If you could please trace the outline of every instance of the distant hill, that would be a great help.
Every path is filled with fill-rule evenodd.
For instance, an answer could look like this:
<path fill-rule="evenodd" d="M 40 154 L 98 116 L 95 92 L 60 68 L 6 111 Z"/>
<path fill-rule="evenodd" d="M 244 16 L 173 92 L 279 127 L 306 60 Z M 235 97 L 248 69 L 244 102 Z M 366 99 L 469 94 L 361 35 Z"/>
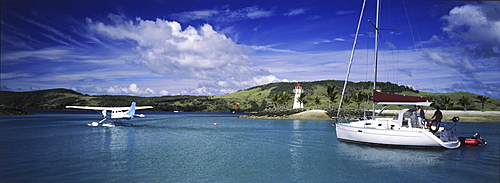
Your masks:
<path fill-rule="evenodd" d="M 172 111 L 181 106 L 185 108 L 188 111 L 202 111 L 200 105 L 196 105 L 197 107 L 189 106 L 192 104 L 196 104 L 198 100 L 203 101 L 209 97 L 197 96 L 176 96 L 154 97 L 145 97 L 122 95 L 98 95 L 92 96 L 83 94 L 67 89 L 49 89 L 51 90 L 46 90 L 23 92 L 0 91 L 0 105 L 12 106 L 17 108 L 21 108 L 25 110 L 56 109 L 65 109 L 65 106 L 71 105 L 84 106 L 130 106 L 131 101 L 135 101 L 140 105 L 150 105 L 154 106 L 156 110 L 170 110 Z"/>
<path fill-rule="evenodd" d="M 0 105 L 10 106 L 26 110 L 53 109 L 64 109 L 68 105 L 93 106 L 129 106 L 132 101 L 136 102 L 140 105 L 149 105 L 153 106 L 155 111 L 187 111 L 224 112 L 238 111 L 236 112 L 255 112 L 274 107 L 272 97 L 281 95 L 285 92 L 291 94 L 292 99 L 287 103 L 286 108 L 292 108 L 293 92 L 296 83 L 288 82 L 280 82 L 257 86 L 226 95 L 216 96 L 191 96 L 187 95 L 175 96 L 149 97 L 144 97 L 121 95 L 98 95 L 92 96 L 79 93 L 72 90 L 64 89 L 55 89 L 25 92 L 0 91 Z M 306 104 L 304 108 L 319 108 L 323 109 L 331 107 L 337 108 L 341 90 L 344 82 L 335 80 L 322 80 L 324 81 L 306 82 L 301 82 L 305 95 Z M 467 106 L 467 110 L 481 110 L 481 104 L 476 97 L 480 95 L 465 92 L 447 93 L 434 93 L 420 92 L 409 87 L 395 84 L 387 82 L 388 83 L 378 83 L 378 88 L 384 92 L 403 94 L 411 96 L 423 96 L 439 105 L 443 105 L 442 96 L 447 96 L 454 104 L 447 109 L 459 110 L 463 110 L 463 106 L 458 104 L 458 100 L 463 97 L 468 97 L 471 104 Z M 364 93 L 371 93 L 372 82 L 349 82 L 346 94 L 346 99 L 348 100 L 360 91 Z M 336 91 L 339 93 L 335 102 L 330 105 L 326 94 L 328 85 L 334 86 Z M 500 110 L 500 99 L 489 98 L 485 106 L 485 110 Z M 358 107 L 358 103 L 351 101 L 349 104 L 343 104 L 348 108 L 354 109 Z M 366 101 L 359 103 L 360 109 L 364 106 L 370 107 L 371 103 Z M 320 103 L 316 104 L 315 100 L 316 96 L 319 98 Z M 283 107 L 286 105 L 282 104 L 278 107 Z"/>

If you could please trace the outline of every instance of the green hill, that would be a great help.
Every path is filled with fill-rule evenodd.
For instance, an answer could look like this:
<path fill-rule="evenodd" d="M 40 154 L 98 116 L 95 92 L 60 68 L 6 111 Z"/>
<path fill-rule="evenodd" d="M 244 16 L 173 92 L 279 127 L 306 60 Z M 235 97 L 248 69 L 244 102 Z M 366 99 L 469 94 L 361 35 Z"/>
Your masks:
<path fill-rule="evenodd" d="M 282 82 L 280 83 L 272 83 L 238 91 L 230 94 L 218 96 L 191 96 L 187 95 L 175 96 L 149 97 L 144 97 L 121 95 L 100 95 L 92 96 L 83 94 L 67 89 L 57 89 L 23 92 L 0 91 L 0 105 L 29 110 L 52 109 L 64 109 L 68 105 L 91 106 L 129 106 L 132 101 L 136 101 L 140 105 L 149 105 L 153 106 L 155 111 L 187 111 L 224 112 L 238 111 L 239 112 L 255 112 L 276 106 L 272 99 L 275 96 L 282 96 L 284 92 L 292 95 L 291 99 L 286 103 L 277 104 L 281 108 L 291 108 L 293 101 L 293 90 L 296 83 L 288 82 Z M 305 108 L 337 108 L 341 90 L 343 86 L 344 82 L 335 80 L 322 80 L 324 81 L 306 82 L 301 82 L 305 95 Z M 448 97 L 453 103 L 453 105 L 448 105 L 448 109 L 459 110 L 463 110 L 463 106 L 458 103 L 459 99 L 467 96 L 471 104 L 467 106 L 467 110 L 481 110 L 481 104 L 477 98 L 479 95 L 465 92 L 447 93 L 434 93 L 420 92 L 409 87 L 395 84 L 387 82 L 388 83 L 378 83 L 378 89 L 384 92 L 403 94 L 413 96 L 423 96 L 441 106 L 445 109 L 443 97 Z M 372 82 L 353 82 L 348 84 L 345 100 L 350 102 L 345 104 L 343 108 L 358 109 L 358 103 L 360 108 L 370 108 L 372 102 L 362 101 L 355 102 L 354 98 L 359 91 L 363 94 L 371 93 Z M 500 99 L 489 98 L 485 104 L 485 110 L 500 110 Z M 327 87 L 332 85 L 338 94 L 334 103 L 330 104 L 327 95 Z M 315 97 L 319 99 L 319 103 L 316 103 Z M 398 106 L 392 106 L 392 108 L 398 108 Z"/>
<path fill-rule="evenodd" d="M 272 83 L 254 87 L 229 94 L 220 96 L 216 96 L 213 98 L 235 101 L 239 102 L 245 109 L 259 109 L 256 104 L 267 103 L 268 108 L 273 106 L 271 99 L 273 95 L 279 95 L 284 92 L 292 93 L 296 83 L 288 82 L 283 82 L 279 83 Z M 328 108 L 338 108 L 338 103 L 340 99 L 340 94 L 345 81 L 331 80 L 321 80 L 323 81 L 305 82 L 300 82 L 305 94 L 307 103 L 303 106 L 310 109 L 315 108 L 325 109 Z M 413 89 L 407 86 L 394 84 L 389 82 L 381 82 L 377 84 L 377 89 L 384 92 L 414 96 L 419 96 L 426 97 L 431 101 L 445 109 L 441 96 L 449 97 L 454 104 L 449 106 L 447 110 L 464 110 L 463 106 L 459 104 L 458 100 L 464 96 L 469 98 L 471 104 L 467 106 L 467 110 L 481 110 L 481 104 L 476 97 L 481 95 L 465 92 L 443 93 L 437 93 L 421 92 Z M 371 94 L 373 82 L 348 82 L 344 100 L 348 100 L 360 91 L 366 94 Z M 500 99 L 489 98 L 485 104 L 484 109 L 488 111 L 500 111 Z M 329 104 L 329 100 L 327 96 L 327 85 L 332 85 L 338 93 L 337 98 L 333 104 Z M 349 103 L 343 104 L 343 108 L 358 109 L 358 104 L 351 99 Z M 371 102 L 360 102 L 360 108 L 371 108 Z M 293 102 L 291 99 L 287 104 L 285 108 L 292 108 Z M 317 95 L 320 99 L 320 102 L 316 107 L 315 98 Z M 399 109 L 399 106 L 389 106 L 388 109 Z M 382 108 L 381 105 L 376 107 Z M 259 111 L 257 110 L 249 110 L 252 111 Z"/>

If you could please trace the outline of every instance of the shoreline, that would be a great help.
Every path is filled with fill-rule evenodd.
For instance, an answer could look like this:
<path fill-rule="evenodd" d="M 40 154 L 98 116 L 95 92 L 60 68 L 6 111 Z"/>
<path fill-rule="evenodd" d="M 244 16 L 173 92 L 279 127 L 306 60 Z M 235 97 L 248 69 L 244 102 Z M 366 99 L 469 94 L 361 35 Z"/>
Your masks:
<path fill-rule="evenodd" d="M 450 122 L 453 117 L 457 116 L 460 118 L 460 122 L 500 122 L 500 111 L 470 111 L 448 110 L 440 110 L 443 114 L 443 122 Z M 308 110 L 293 114 L 273 115 L 255 115 L 256 113 L 245 115 L 240 116 L 237 118 L 256 119 L 260 119 L 283 120 L 335 120 L 327 115 L 327 111 L 314 109 L 315 110 Z M 399 110 L 385 110 L 382 117 L 391 117 L 399 113 Z M 430 117 L 434 114 L 435 110 L 426 110 L 425 113 L 426 118 L 430 119 Z"/>
<path fill-rule="evenodd" d="M 11 107 L 7 107 L 4 106 L 0 107 L 0 116 L 6 116 L 23 115 L 35 115 L 32 113 L 26 112 L 20 109 L 15 108 Z"/>
<path fill-rule="evenodd" d="M 255 119 L 261 119 L 282 120 L 334 120 L 327 115 L 327 111 L 323 110 L 312 109 L 314 110 L 309 110 L 296 113 L 292 114 L 274 115 L 255 115 L 256 113 L 246 115 L 238 116 L 238 118 Z"/>

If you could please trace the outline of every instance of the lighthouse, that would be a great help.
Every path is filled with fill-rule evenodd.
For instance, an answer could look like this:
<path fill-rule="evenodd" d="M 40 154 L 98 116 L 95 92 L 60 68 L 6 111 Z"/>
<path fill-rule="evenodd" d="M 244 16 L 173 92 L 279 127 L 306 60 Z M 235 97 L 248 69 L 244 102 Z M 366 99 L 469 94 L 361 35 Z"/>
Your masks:
<path fill-rule="evenodd" d="M 298 83 L 295 86 L 294 91 L 293 91 L 295 94 L 294 98 L 293 109 L 299 108 L 303 108 L 303 104 L 298 100 L 300 96 L 303 91 L 302 89 L 302 85 Z"/>

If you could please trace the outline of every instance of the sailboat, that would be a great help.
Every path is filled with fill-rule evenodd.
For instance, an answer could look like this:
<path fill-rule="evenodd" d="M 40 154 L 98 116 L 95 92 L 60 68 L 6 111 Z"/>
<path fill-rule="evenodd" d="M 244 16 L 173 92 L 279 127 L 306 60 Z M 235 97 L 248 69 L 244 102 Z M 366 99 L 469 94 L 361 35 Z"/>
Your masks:
<path fill-rule="evenodd" d="M 461 144 L 460 140 L 451 129 L 437 126 L 434 130 L 427 126 L 429 122 L 416 114 L 414 110 L 413 106 L 430 106 L 431 103 L 424 97 L 407 96 L 381 92 L 376 90 L 377 78 L 378 46 L 379 30 L 379 18 L 380 0 L 377 0 L 377 10 L 376 23 L 373 25 L 376 31 L 375 38 L 375 54 L 373 94 L 373 116 L 361 119 L 353 122 L 335 123 L 337 138 L 342 141 L 369 144 L 395 146 L 418 147 L 443 147 L 449 149 L 453 149 L 458 148 Z M 375 105 L 387 105 L 410 106 L 400 110 L 398 114 L 392 118 L 378 118 L 375 112 Z M 366 0 L 365 0 L 361 13 L 351 55 L 349 66 L 340 101 L 337 119 L 339 118 L 340 111 L 349 75 L 360 25 Z"/>

